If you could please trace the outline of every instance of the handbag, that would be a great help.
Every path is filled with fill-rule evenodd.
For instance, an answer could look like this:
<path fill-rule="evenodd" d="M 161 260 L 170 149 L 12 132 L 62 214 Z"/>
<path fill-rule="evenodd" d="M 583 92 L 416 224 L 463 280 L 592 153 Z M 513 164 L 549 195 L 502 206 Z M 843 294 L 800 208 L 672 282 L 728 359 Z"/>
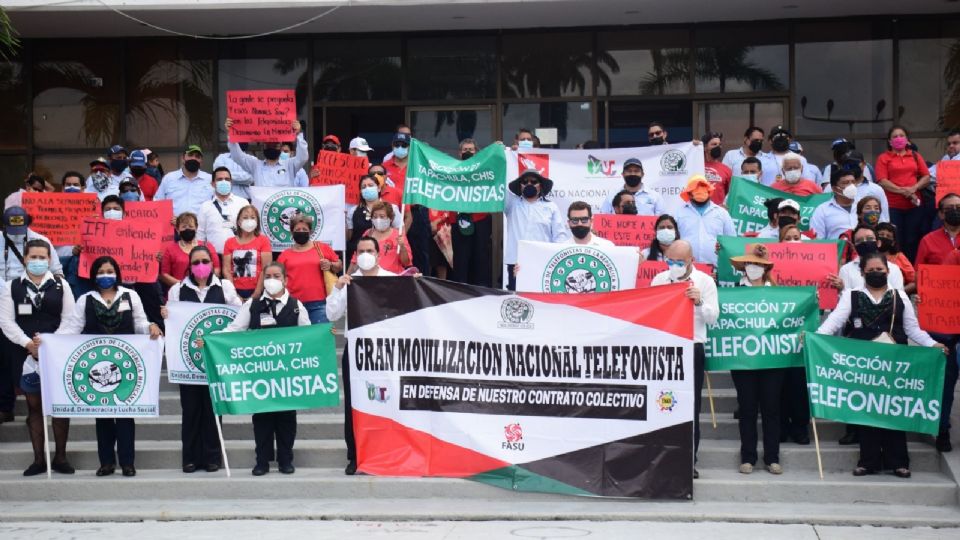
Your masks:
<path fill-rule="evenodd" d="M 335 288 L 335 286 L 338 280 L 338 276 L 329 270 L 322 270 L 326 296 L 329 296 Z M 314 247 L 321 260 L 325 258 L 318 244 L 314 242 Z"/>
<path fill-rule="evenodd" d="M 889 331 L 881 332 L 878 336 L 871 340 L 872 342 L 891 344 L 896 344 L 896 341 L 892 338 L 892 334 L 896 313 L 896 302 L 898 294 L 896 290 L 891 290 L 893 294 L 892 311 L 890 327 Z"/>

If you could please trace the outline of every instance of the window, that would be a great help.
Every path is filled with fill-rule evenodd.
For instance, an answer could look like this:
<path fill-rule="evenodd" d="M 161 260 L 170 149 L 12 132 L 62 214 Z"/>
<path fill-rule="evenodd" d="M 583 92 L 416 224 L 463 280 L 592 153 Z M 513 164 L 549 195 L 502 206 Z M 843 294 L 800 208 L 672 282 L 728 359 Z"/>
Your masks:
<path fill-rule="evenodd" d="M 511 144 L 516 134 L 520 128 L 526 128 L 534 131 L 538 128 L 557 128 L 557 148 L 575 148 L 575 146 L 593 138 L 593 116 L 590 102 L 557 103 L 557 102 L 533 104 L 503 104 L 502 141 L 507 145 Z"/>
<path fill-rule="evenodd" d="M 693 135 L 691 128 L 693 122 L 691 102 L 686 100 L 676 101 L 645 101 L 627 102 L 613 101 L 607 102 L 608 127 L 602 120 L 600 125 L 601 143 L 610 148 L 648 146 L 648 128 L 651 121 L 658 121 L 665 125 L 668 142 L 692 141 Z M 605 130 L 608 134 L 609 142 L 603 138 Z"/>
<path fill-rule="evenodd" d="M 599 36 L 599 51 L 597 56 L 598 72 L 598 94 L 603 95 L 646 95 L 685 94 L 690 92 L 690 54 L 687 31 L 650 30 L 641 32 L 633 31 L 602 32 Z"/>
<path fill-rule="evenodd" d="M 523 33 L 506 35 L 502 38 L 503 55 L 501 59 L 501 73 L 504 97 L 513 98 L 561 97 L 572 96 L 590 96 L 593 92 L 591 70 L 591 35 L 584 33 L 560 33 L 538 34 Z"/>
<path fill-rule="evenodd" d="M 379 163 L 385 155 L 391 151 L 392 138 L 397 125 L 404 122 L 404 107 L 396 106 L 394 107 L 327 107 L 322 109 L 326 133 L 336 135 L 340 139 L 342 149 L 346 152 L 350 139 L 357 137 L 364 137 L 373 149 L 368 156 L 371 163 Z M 314 133 L 314 141 L 321 141 L 323 135 L 318 128 Z M 321 109 L 316 109 L 315 116 L 319 126 Z"/>
<path fill-rule="evenodd" d="M 942 39 L 905 39 L 899 42 L 899 75 L 900 123 L 909 129 L 916 131 L 937 131 L 955 125 L 960 125 L 960 79 L 960 74 L 954 76 L 951 84 L 952 88 L 948 88 L 948 79 L 946 70 L 950 62 L 960 62 L 960 38 Z M 953 119 L 946 122 L 946 117 Z"/>
<path fill-rule="evenodd" d="M 787 91 L 789 87 L 789 49 L 786 38 L 790 34 L 786 25 L 765 23 L 746 26 L 723 25 L 697 29 L 694 36 L 697 45 L 694 68 L 696 76 L 695 84 L 697 93 L 719 93 Z"/>
<path fill-rule="evenodd" d="M 23 78 L 23 67 L 21 63 L 13 62 L 0 62 L 0 118 L 4 119 L 3 128 L 0 132 L 0 149 L 24 149 L 28 146 L 26 116 L 27 99 L 25 82 Z"/>
<path fill-rule="evenodd" d="M 318 105 L 325 101 L 399 100 L 401 96 L 401 40 L 397 38 L 365 38 L 363 39 L 327 39 L 317 40 L 314 44 L 314 99 Z"/>
<path fill-rule="evenodd" d="M 449 99 L 492 98 L 496 97 L 496 38 L 492 36 L 465 36 L 461 37 L 425 38 L 412 38 L 407 41 L 407 98 L 415 100 L 436 100 Z"/>

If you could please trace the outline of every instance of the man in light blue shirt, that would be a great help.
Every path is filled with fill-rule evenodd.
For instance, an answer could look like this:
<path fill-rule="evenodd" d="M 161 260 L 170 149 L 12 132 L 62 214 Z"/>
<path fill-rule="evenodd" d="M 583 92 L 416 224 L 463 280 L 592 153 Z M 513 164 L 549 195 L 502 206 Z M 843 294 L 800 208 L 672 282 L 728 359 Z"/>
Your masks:
<path fill-rule="evenodd" d="M 835 169 L 832 173 L 830 181 L 834 197 L 815 208 L 810 220 L 810 230 L 815 231 L 817 239 L 838 239 L 842 233 L 853 228 L 856 224 L 856 219 L 854 201 L 857 196 L 856 177 L 854 171 L 842 169 Z"/>
<path fill-rule="evenodd" d="M 231 174 L 233 194 L 246 199 L 250 199 L 249 193 L 247 187 L 253 183 L 253 178 L 251 174 L 244 170 L 241 166 L 231 159 L 229 151 L 218 155 L 213 164 L 213 170 L 222 167 L 227 168 Z M 240 143 L 240 147 L 243 152 L 246 152 L 248 143 Z"/>
<path fill-rule="evenodd" d="M 172 200 L 174 216 L 177 216 L 184 212 L 190 212 L 198 214 L 203 203 L 213 198 L 214 190 L 211 184 L 212 179 L 210 174 L 200 170 L 203 158 L 202 149 L 197 145 L 189 145 L 182 156 L 182 163 L 180 168 L 165 175 L 162 180 L 159 188 L 155 195 L 153 200 Z"/>
<path fill-rule="evenodd" d="M 309 148 L 301 130 L 300 122 L 294 121 L 291 127 L 292 133 L 296 138 L 296 155 L 283 162 L 280 158 L 282 153 L 281 142 L 263 143 L 263 161 L 242 151 L 239 144 L 234 142 L 227 143 L 231 159 L 252 176 L 253 180 L 253 185 L 261 187 L 307 187 L 308 183 L 305 175 L 298 180 L 297 173 L 309 159 Z M 227 118 L 225 125 L 228 133 L 233 123 L 232 119 Z"/>
<path fill-rule="evenodd" d="M 889 207 L 886 194 L 882 187 L 878 184 L 867 180 L 864 173 L 865 162 L 862 153 L 856 150 L 854 150 L 849 153 L 847 160 L 843 162 L 842 167 L 853 171 L 856 176 L 857 195 L 853 203 L 854 210 L 861 199 L 870 196 L 877 198 L 880 203 L 881 209 L 880 222 L 889 222 Z"/>
<path fill-rule="evenodd" d="M 507 226 L 507 237 L 504 249 L 504 262 L 507 266 L 508 280 L 507 289 L 515 291 L 514 267 L 517 261 L 517 248 L 519 240 L 527 240 L 560 243 L 566 242 L 570 235 L 564 219 L 555 203 L 546 199 L 553 187 L 553 181 L 541 175 L 538 170 L 531 168 L 523 171 L 519 177 L 508 184 L 509 192 L 506 196 L 504 213 Z"/>
<path fill-rule="evenodd" d="M 722 162 L 733 171 L 740 171 L 742 162 L 748 157 L 755 157 L 762 162 L 763 176 L 759 179 L 763 185 L 772 185 L 776 180 L 776 173 L 780 170 L 776 159 L 771 155 L 763 152 L 764 130 L 753 125 L 745 130 L 743 146 L 729 151 L 724 156 Z"/>
<path fill-rule="evenodd" d="M 717 261 L 716 245 L 718 235 L 736 236 L 737 232 L 727 210 L 711 201 L 710 196 L 714 186 L 702 175 L 693 175 L 680 195 L 686 202 L 677 212 L 675 217 L 679 227 L 679 237 L 690 243 L 695 261 L 715 265 Z"/>
<path fill-rule="evenodd" d="M 629 158 L 624 163 L 622 174 L 624 181 L 623 190 L 629 192 L 634 196 L 637 215 L 658 216 L 665 212 L 665 206 L 661 195 L 654 191 L 646 190 L 642 182 L 644 174 L 642 162 L 637 158 Z M 615 191 L 608 196 L 601 205 L 600 214 L 615 214 L 613 200 L 620 191 Z"/>

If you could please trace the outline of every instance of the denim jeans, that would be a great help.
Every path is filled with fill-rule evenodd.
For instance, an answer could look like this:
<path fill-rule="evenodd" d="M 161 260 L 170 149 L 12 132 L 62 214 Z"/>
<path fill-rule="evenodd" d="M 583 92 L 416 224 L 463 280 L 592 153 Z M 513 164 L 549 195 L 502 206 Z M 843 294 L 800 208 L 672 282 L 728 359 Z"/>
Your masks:
<path fill-rule="evenodd" d="M 326 304 L 325 300 L 319 301 L 305 302 L 304 306 L 307 310 L 311 324 L 320 324 L 329 322 L 326 316 L 325 309 Z"/>

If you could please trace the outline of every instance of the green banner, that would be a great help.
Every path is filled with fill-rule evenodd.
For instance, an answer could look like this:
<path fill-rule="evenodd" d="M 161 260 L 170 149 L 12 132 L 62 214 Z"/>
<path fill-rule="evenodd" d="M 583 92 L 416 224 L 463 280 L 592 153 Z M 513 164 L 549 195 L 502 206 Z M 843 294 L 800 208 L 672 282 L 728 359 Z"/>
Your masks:
<path fill-rule="evenodd" d="M 804 354 L 812 416 L 848 423 L 905 431 L 938 435 L 945 365 L 946 359 L 938 348 L 886 344 L 817 334 L 807 332 L 805 336 Z"/>
<path fill-rule="evenodd" d="M 720 314 L 716 323 L 707 327 L 707 340 L 705 344 L 706 359 L 705 370 L 710 371 L 800 367 L 804 365 L 800 336 L 802 331 L 815 331 L 819 323 L 819 310 L 815 287 L 732 287 L 718 289 Z"/>
<path fill-rule="evenodd" d="M 748 246 L 760 243 L 777 243 L 777 239 L 731 236 L 718 236 L 717 241 L 719 246 L 716 270 L 717 282 L 720 287 L 732 287 L 737 285 L 741 280 L 743 273 L 734 269 L 730 262 L 730 257 L 744 255 Z M 804 242 L 825 243 L 837 244 L 838 258 L 842 257 L 844 244 L 843 240 L 804 240 Z"/>
<path fill-rule="evenodd" d="M 404 188 L 403 204 L 421 204 L 431 209 L 461 212 L 502 212 L 504 207 L 506 184 L 506 159 L 503 145 L 497 143 L 489 145 L 468 160 L 457 159 L 414 139 L 411 144 Z"/>
<path fill-rule="evenodd" d="M 334 338 L 330 324 L 275 328 L 232 333 L 214 333 L 204 337 L 204 363 L 214 408 L 217 415 L 245 414 L 338 406 L 340 394 Z"/>
<path fill-rule="evenodd" d="M 726 203 L 730 216 L 739 235 L 759 231 L 769 223 L 765 201 L 772 198 L 788 198 L 800 203 L 800 231 L 807 231 L 809 227 L 809 221 L 816 207 L 831 198 L 833 194 L 827 193 L 805 196 L 790 194 L 752 181 L 735 175 L 732 180 Z"/>

